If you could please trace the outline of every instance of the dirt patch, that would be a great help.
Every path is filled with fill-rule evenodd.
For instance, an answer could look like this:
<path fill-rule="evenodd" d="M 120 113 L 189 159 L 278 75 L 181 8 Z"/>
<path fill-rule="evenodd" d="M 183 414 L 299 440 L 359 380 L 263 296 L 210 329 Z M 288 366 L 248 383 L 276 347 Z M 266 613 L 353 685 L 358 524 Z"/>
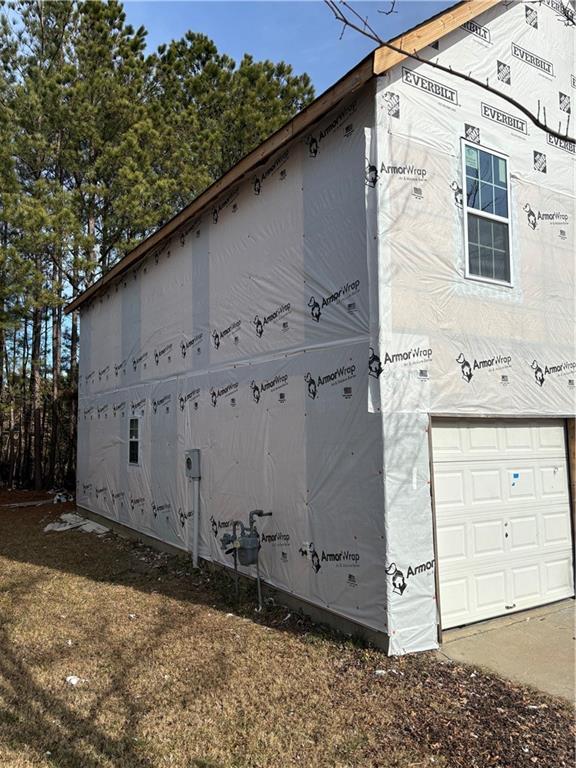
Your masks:
<path fill-rule="evenodd" d="M 240 768 L 290 766 L 356 768 L 568 768 L 574 765 L 572 708 L 562 702 L 464 665 L 440 661 L 432 652 L 398 659 L 344 640 L 279 607 L 255 614 L 252 588 L 243 588 L 239 607 L 232 602 L 229 576 L 209 566 L 193 573 L 188 559 L 162 555 L 111 534 L 102 538 L 76 531 L 45 534 L 42 528 L 70 505 L 0 511 L 0 765 L 18 768 L 40 767 L 77 768 L 115 767 Z M 80 678 L 75 686 L 65 681 L 70 675 Z"/>

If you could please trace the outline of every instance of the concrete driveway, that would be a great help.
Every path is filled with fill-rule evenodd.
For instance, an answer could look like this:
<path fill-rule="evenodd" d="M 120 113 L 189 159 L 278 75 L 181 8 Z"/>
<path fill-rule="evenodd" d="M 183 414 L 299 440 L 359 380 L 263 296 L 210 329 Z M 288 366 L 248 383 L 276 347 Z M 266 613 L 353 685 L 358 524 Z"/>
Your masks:
<path fill-rule="evenodd" d="M 488 669 L 510 679 L 532 686 L 550 694 L 568 699 L 571 703 L 575 703 L 575 603 L 573 598 L 539 608 L 460 628 L 444 631 L 443 643 L 439 652 L 448 658 Z"/>

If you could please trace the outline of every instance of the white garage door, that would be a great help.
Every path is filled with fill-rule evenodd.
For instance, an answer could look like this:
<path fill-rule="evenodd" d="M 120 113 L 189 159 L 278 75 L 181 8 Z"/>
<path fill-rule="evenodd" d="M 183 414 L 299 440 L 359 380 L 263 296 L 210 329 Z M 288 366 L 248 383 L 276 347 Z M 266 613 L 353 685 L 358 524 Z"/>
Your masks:
<path fill-rule="evenodd" d="M 561 420 L 446 420 L 435 421 L 432 431 L 442 627 L 447 628 L 537 606 L 573 595 L 572 539 L 564 427 Z"/>

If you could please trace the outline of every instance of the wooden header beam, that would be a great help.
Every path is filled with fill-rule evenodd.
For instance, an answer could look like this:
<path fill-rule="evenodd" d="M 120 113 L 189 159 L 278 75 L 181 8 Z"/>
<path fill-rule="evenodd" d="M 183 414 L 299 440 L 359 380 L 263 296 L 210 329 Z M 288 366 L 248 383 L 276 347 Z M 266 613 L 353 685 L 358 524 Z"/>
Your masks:
<path fill-rule="evenodd" d="M 501 0 L 466 0 L 457 6 L 450 8 L 444 12 L 402 35 L 390 41 L 390 44 L 405 51 L 409 54 L 415 54 L 484 12 L 499 4 Z M 381 75 L 408 57 L 390 49 L 385 46 L 381 46 L 374 53 L 374 75 Z"/>

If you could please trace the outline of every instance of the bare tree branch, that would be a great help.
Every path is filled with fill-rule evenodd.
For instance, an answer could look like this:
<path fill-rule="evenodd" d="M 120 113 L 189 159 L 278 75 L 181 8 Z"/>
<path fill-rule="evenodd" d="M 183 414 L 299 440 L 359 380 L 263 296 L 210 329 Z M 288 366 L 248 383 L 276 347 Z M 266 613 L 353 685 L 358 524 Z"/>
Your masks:
<path fill-rule="evenodd" d="M 395 9 L 396 4 L 396 0 L 392 0 L 391 3 L 389 10 L 385 11 L 381 10 L 378 10 L 378 13 L 380 13 L 384 15 L 390 15 L 398 12 Z"/>
<path fill-rule="evenodd" d="M 342 0 L 338 3 L 334 0 L 324 0 L 325 4 L 330 8 L 337 21 L 341 22 L 344 30 L 349 27 L 372 40 L 378 44 L 405 57 L 412 59 L 438 70 L 448 75 L 467 81 L 488 92 L 505 100 L 521 112 L 538 128 L 554 137 L 564 141 L 574 142 L 574 138 L 568 135 L 569 121 L 569 115 L 567 116 L 566 133 L 561 133 L 560 126 L 558 131 L 546 125 L 545 108 L 543 121 L 528 108 L 507 94 L 491 86 L 488 81 L 483 82 L 467 74 L 422 57 L 417 52 L 410 52 L 382 39 L 369 24 L 346 0 Z M 341 7 L 345 8 L 349 15 L 344 12 Z"/>
<path fill-rule="evenodd" d="M 562 20 L 565 26 L 576 26 L 576 14 L 575 10 L 571 6 L 569 0 L 564 1 L 562 0 L 560 10 L 556 11 L 558 16 L 559 16 L 559 20 Z M 540 4 L 542 3 L 542 0 L 539 0 Z"/>

